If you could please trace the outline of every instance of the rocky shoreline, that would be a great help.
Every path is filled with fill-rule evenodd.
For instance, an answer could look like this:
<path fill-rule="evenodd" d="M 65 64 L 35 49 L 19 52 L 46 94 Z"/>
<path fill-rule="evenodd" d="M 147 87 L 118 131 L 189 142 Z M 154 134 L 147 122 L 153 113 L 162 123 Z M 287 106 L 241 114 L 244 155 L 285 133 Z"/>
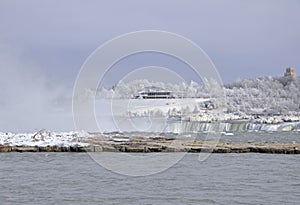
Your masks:
<path fill-rule="evenodd" d="M 111 139 L 95 138 L 90 138 L 84 142 L 90 145 L 84 146 L 74 144 L 69 146 L 47 145 L 49 146 L 8 146 L 0 145 L 0 152 L 129 152 L 142 153 L 165 152 L 185 152 L 198 153 L 203 152 L 208 153 L 259 153 L 282 154 L 300 154 L 300 144 L 286 143 L 266 143 L 250 142 L 252 143 L 244 142 L 225 142 L 203 141 L 195 141 L 188 139 L 171 139 L 158 137 L 156 138 Z"/>

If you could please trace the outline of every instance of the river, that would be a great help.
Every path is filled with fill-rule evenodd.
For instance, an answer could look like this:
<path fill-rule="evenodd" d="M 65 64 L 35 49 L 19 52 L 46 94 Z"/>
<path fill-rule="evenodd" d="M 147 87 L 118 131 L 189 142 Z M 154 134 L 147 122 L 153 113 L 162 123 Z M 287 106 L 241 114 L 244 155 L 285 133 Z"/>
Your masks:
<path fill-rule="evenodd" d="M 165 171 L 157 174 L 143 177 L 131 177 L 117 174 L 107 170 L 96 163 L 85 153 L 0 153 L 0 204 L 4 205 L 9 204 L 173 204 L 293 204 L 298 204 L 300 200 L 300 159 L 298 155 L 254 154 L 212 154 L 206 161 L 199 162 L 197 154 L 188 154 L 179 162 Z"/>

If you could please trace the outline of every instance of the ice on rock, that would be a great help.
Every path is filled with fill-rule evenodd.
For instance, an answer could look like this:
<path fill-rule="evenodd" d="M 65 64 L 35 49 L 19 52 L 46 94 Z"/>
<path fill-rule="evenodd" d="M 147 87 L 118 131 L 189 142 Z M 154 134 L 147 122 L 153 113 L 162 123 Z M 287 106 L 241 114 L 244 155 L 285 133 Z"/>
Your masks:
<path fill-rule="evenodd" d="M 86 146 L 89 144 L 81 142 L 82 137 L 89 137 L 89 134 L 85 132 L 60 132 L 62 133 L 51 132 L 46 130 L 42 130 L 35 133 L 16 133 L 18 134 L 10 133 L 6 133 L 0 132 L 0 145 L 11 146 L 38 146 L 42 147 L 51 146 Z"/>

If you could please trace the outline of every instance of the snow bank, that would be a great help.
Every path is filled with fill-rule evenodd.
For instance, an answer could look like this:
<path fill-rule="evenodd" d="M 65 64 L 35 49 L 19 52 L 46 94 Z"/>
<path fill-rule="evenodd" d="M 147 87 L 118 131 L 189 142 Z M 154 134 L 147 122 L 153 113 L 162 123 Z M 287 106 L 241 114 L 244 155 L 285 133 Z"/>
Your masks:
<path fill-rule="evenodd" d="M 88 146 L 88 144 L 86 143 L 81 142 L 82 137 L 87 137 L 91 136 L 87 133 L 82 131 L 83 132 L 67 132 L 57 133 L 44 130 L 40 131 L 35 133 L 20 133 L 16 134 L 12 133 L 6 133 L 0 132 L 0 145 L 11 146 L 37 146 L 41 147 L 52 146 L 59 146 L 63 147 L 76 146 Z"/>

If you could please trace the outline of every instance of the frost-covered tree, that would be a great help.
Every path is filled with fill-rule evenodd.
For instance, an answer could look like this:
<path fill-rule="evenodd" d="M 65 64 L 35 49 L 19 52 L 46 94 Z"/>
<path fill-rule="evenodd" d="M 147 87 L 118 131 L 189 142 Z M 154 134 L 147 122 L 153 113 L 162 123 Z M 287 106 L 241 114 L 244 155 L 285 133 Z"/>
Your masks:
<path fill-rule="evenodd" d="M 298 77 L 293 78 L 287 77 L 276 78 L 266 77 L 262 77 L 257 79 L 249 80 L 249 79 L 227 84 L 222 87 L 215 82 L 206 80 L 205 84 L 198 84 L 197 82 L 191 81 L 189 85 L 184 82 L 176 84 L 157 82 L 151 82 L 147 80 L 137 80 L 129 82 L 121 82 L 113 88 L 108 89 L 102 88 L 97 92 L 97 97 L 102 97 L 109 98 L 113 96 L 115 98 L 132 98 L 137 95 L 138 92 L 145 90 L 150 87 L 155 87 L 162 90 L 166 90 L 170 91 L 179 98 L 204 98 L 211 99 L 209 106 L 209 109 L 219 107 L 212 102 L 218 102 L 218 98 L 222 94 L 226 96 L 226 107 L 228 113 L 262 114 L 272 115 L 275 114 L 286 114 L 292 112 L 300 112 L 300 78 Z M 194 107 L 189 107 L 188 109 L 184 108 L 184 112 L 197 112 Z M 204 109 L 208 107 L 204 104 L 200 104 L 199 108 Z M 175 110 L 170 110 L 169 113 L 175 113 Z"/>

